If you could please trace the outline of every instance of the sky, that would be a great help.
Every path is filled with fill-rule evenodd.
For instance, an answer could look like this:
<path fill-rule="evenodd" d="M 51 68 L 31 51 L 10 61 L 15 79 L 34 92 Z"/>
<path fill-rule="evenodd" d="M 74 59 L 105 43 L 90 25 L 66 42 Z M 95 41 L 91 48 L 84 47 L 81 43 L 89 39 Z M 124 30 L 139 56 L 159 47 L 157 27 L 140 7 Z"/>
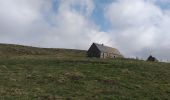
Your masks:
<path fill-rule="evenodd" d="M 116 48 L 126 57 L 136 57 L 145 59 L 151 54 L 161 60 L 170 60 L 170 28 L 169 30 L 170 22 L 170 0 L 0 0 L 0 43 L 18 44 L 25 45 L 40 47 L 53 48 L 63 48 L 78 49 L 87 50 L 93 42 L 99 43 Z"/>

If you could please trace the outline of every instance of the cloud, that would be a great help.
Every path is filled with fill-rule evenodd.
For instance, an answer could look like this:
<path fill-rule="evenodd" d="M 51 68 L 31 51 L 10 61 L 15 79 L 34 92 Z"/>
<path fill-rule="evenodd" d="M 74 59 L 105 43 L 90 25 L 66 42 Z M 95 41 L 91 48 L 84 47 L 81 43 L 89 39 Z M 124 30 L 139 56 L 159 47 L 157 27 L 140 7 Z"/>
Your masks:
<path fill-rule="evenodd" d="M 113 30 L 110 30 L 112 36 L 114 41 L 125 54 L 126 55 L 145 57 L 149 54 L 143 54 L 151 50 L 153 54 L 159 57 L 166 56 L 166 60 L 167 59 L 170 58 L 170 57 L 167 58 L 167 53 L 170 49 L 169 44 L 170 46 L 169 40 L 170 34 L 168 26 L 170 25 L 170 19 L 169 10 L 162 9 L 152 0 L 117 0 L 116 2 L 112 2 L 108 7 L 106 10 L 105 17 L 106 15 L 107 20 L 109 20 L 112 26 Z M 163 53 L 162 51 L 168 51 Z"/>
<path fill-rule="evenodd" d="M 8 42 L 20 41 L 19 40 L 19 38 L 22 38 L 30 29 L 30 28 L 32 25 L 36 20 L 41 19 L 41 9 L 42 5 L 46 4 L 48 3 L 44 0 L 35 0 L 37 1 L 32 0 L 26 1 L 28 0 L 14 0 L 16 1 L 10 0 L 1 0 L 0 3 L 0 29 L 1 41 Z"/>
<path fill-rule="evenodd" d="M 68 1 L 64 0 L 60 0 L 57 9 L 53 9 L 53 5 L 54 6 L 52 1 L 42 0 L 14 0 L 16 1 L 10 0 L 1 0 L 0 3 L 0 36 L 1 34 L 0 40 L 1 42 L 10 43 L 14 43 L 30 45 L 36 46 L 47 47 L 71 48 L 84 49 L 88 49 L 89 44 L 93 42 L 102 42 L 108 41 L 108 36 L 104 32 L 100 32 L 98 26 L 90 20 L 89 16 L 92 14 L 95 5 L 93 4 L 92 0 L 70 0 Z"/>
<path fill-rule="evenodd" d="M 41 43 L 48 44 L 44 46 L 47 46 L 54 47 L 71 48 L 88 49 L 89 44 L 90 44 L 93 42 L 99 42 L 101 43 L 109 40 L 109 36 L 103 32 L 100 32 L 98 26 L 93 23 L 93 21 L 91 21 L 89 17 L 92 12 L 94 8 L 93 2 L 90 0 L 71 0 L 67 2 L 64 0 L 60 2 L 60 6 L 58 7 L 57 14 L 51 13 L 53 14 L 49 18 L 53 20 L 49 22 L 53 22 L 52 26 L 50 25 L 48 30 L 52 30 L 45 33 L 49 35 L 47 36 L 45 36 L 44 39 L 42 39 Z M 77 8 L 77 6 L 79 7 L 80 5 L 80 8 Z"/>

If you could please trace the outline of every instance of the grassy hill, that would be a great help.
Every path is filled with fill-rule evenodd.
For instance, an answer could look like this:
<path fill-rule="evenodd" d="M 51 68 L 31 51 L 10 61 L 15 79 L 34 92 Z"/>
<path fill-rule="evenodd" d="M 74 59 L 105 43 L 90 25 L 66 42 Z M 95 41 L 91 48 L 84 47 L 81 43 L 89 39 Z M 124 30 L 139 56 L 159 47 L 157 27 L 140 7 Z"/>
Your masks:
<path fill-rule="evenodd" d="M 0 47 L 1 56 L 0 57 L 0 100 L 170 100 L 170 64 L 166 63 L 159 63 L 140 61 L 124 59 L 106 59 L 86 58 L 86 52 L 81 50 L 57 49 L 50 49 L 29 47 L 16 45 L 7 45 L 1 44 Z"/>
<path fill-rule="evenodd" d="M 86 51 L 84 50 L 80 50 L 68 49 L 64 49 L 48 48 L 42 48 L 27 46 L 18 45 L 10 44 L 0 44 L 0 57 L 11 57 L 26 56 L 24 57 L 31 56 L 44 56 L 42 57 L 46 56 L 62 58 L 78 57 L 86 57 Z"/>

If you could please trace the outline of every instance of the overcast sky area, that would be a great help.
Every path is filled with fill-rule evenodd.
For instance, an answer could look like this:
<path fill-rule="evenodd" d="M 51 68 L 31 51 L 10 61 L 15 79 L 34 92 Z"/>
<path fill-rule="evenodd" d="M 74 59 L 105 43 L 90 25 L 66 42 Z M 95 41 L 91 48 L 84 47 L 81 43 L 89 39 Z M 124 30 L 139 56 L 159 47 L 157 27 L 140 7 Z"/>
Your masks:
<path fill-rule="evenodd" d="M 145 58 L 151 54 L 155 56 L 159 59 L 170 60 L 170 0 L 0 0 L 0 42 L 3 43 L 17 44 L 34 46 L 52 48 L 61 48 L 82 49 L 87 50 L 93 42 L 100 43 L 119 49 L 121 53 L 127 57 L 134 57 Z"/>

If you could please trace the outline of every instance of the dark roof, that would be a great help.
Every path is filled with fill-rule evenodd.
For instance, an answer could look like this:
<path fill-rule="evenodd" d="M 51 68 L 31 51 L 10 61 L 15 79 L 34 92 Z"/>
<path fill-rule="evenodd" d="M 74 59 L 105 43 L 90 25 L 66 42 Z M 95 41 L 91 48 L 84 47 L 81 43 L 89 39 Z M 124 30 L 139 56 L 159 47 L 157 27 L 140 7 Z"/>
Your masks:
<path fill-rule="evenodd" d="M 147 60 L 148 61 L 157 61 L 155 62 L 159 61 L 154 57 L 151 55 L 150 55 Z"/>
<path fill-rule="evenodd" d="M 109 47 L 102 44 L 94 43 L 100 51 L 101 52 L 106 52 L 115 54 L 120 55 L 122 56 L 120 52 L 115 48 Z"/>

